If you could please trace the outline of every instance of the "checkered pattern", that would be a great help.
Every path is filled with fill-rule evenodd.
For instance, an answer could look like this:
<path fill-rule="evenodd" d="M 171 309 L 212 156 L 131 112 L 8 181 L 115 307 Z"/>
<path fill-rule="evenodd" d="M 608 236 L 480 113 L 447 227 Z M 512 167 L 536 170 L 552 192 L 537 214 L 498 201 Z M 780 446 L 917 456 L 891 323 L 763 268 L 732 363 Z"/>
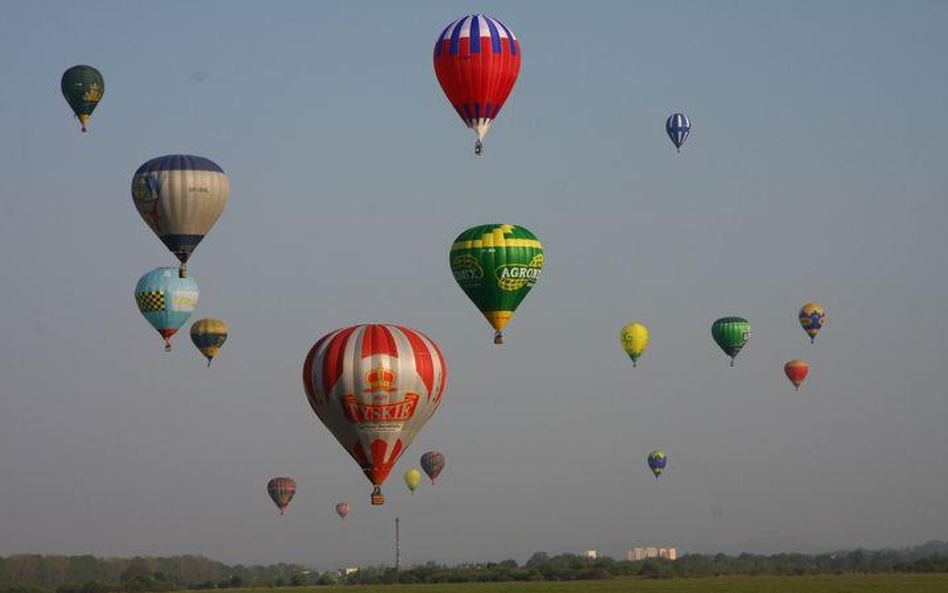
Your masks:
<path fill-rule="evenodd" d="M 160 312 L 165 310 L 165 300 L 164 291 L 149 291 L 145 292 L 136 293 L 135 297 L 139 309 L 142 313 L 155 312 Z"/>

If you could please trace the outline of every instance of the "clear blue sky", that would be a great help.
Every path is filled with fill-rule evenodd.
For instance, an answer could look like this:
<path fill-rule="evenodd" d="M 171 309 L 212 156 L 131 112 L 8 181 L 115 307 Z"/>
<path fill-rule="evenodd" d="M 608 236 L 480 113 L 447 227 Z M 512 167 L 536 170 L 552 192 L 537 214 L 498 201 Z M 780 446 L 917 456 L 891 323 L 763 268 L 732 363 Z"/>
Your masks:
<path fill-rule="evenodd" d="M 197 552 L 231 562 L 303 561 L 323 567 L 391 561 L 391 520 L 402 517 L 405 561 L 493 558 L 591 547 L 610 552 L 653 542 L 694 550 L 760 550 L 902 545 L 945 536 L 948 529 L 948 402 L 945 385 L 948 219 L 945 164 L 948 4 L 941 2 L 281 2 L 20 2 L 6 3 L 0 22 L 0 234 L 0 553 L 35 551 L 122 555 Z M 426 449 L 440 448 L 449 458 L 442 482 L 408 497 L 395 475 L 388 486 L 390 505 L 373 510 L 362 474 L 310 411 L 300 387 L 301 359 L 318 336 L 346 324 L 373 320 L 401 322 L 426 332 L 442 345 L 451 374 L 443 405 L 396 470 L 398 475 Z M 197 315 L 227 319 L 232 338 L 210 371 L 182 334 L 168 357 L 130 296 L 139 275 L 172 259 L 135 212 L 128 189 L 133 171 L 147 159 L 174 151 L 210 156 L 230 175 L 231 203 L 189 266 L 202 291 Z M 480 158 L 435 81 L 429 52 L 445 24 L 471 10 L 494 15 L 515 29 L 525 52 L 520 79 Z M 450 241 L 467 226 L 494 221 L 525 225 L 543 240 L 548 260 L 544 275 L 511 324 L 504 348 L 490 346 L 488 326 L 454 283 L 445 260 Z M 80 62 L 102 70 L 108 90 L 83 136 L 58 92 L 61 71 Z M 729 313 L 749 318 L 756 330 L 733 370 L 709 338 L 711 320 Z M 651 327 L 653 344 L 634 372 L 618 345 L 617 328 L 634 319 Z M 266 497 L 265 481 L 278 473 L 296 477 L 300 493 L 282 520 Z M 811 347 L 795 319 L 807 299 L 825 304 L 829 323 Z M 664 135 L 663 120 L 677 109 L 689 113 L 694 132 L 679 157 Z M 809 358 L 812 374 L 798 395 L 781 374 L 785 360 Z M 647 451 L 665 447 L 671 467 L 659 485 L 644 468 Z M 332 511 L 342 498 L 355 508 L 344 526 Z"/>

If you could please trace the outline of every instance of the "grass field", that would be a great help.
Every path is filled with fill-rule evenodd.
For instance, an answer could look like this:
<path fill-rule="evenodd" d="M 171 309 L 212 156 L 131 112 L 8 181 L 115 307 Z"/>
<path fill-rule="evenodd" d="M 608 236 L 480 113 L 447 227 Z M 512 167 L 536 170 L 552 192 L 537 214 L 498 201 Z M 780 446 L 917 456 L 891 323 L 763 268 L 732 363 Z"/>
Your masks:
<path fill-rule="evenodd" d="M 256 593 L 325 593 L 336 590 L 347 590 L 356 593 L 563 593 L 571 592 L 592 593 L 825 593 L 948 593 L 948 574 L 917 574 L 885 575 L 855 575 L 799 577 L 732 577 L 689 579 L 652 580 L 636 579 L 603 581 L 475 583 L 426 585 L 350 586 L 266 589 L 257 589 Z"/>

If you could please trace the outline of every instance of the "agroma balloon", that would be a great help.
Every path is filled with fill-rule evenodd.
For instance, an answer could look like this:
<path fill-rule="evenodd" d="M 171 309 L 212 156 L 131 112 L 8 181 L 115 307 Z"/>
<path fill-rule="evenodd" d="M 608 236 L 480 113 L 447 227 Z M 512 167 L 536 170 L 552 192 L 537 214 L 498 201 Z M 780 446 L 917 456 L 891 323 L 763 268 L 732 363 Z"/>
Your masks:
<path fill-rule="evenodd" d="M 318 340 L 305 358 L 303 369 L 303 382 L 308 401 L 317 416 L 358 464 L 374 487 L 371 499 L 373 505 L 385 504 L 381 488 L 392 468 L 440 404 L 447 377 L 445 362 L 437 345 L 422 333 L 397 325 L 368 324 L 354 326 L 332 332 Z"/>
<path fill-rule="evenodd" d="M 296 493 L 297 486 L 295 481 L 291 478 L 287 477 L 277 477 L 270 480 L 267 485 L 267 490 L 270 497 L 279 510 L 280 514 L 283 515 L 285 510 Z"/>
<path fill-rule="evenodd" d="M 186 276 L 186 265 L 194 250 L 211 229 L 222 213 L 227 203 L 229 192 L 229 181 L 223 170 L 211 160 L 203 157 L 178 154 L 159 157 L 142 164 L 133 176 L 131 190 L 134 204 L 144 221 L 181 263 L 179 272 L 182 277 Z"/>
<path fill-rule="evenodd" d="M 675 113 L 668 117 L 666 121 L 666 132 L 676 148 L 676 151 L 680 153 L 680 149 L 690 135 L 691 125 L 690 121 L 686 115 L 682 113 Z"/>
<path fill-rule="evenodd" d="M 633 367 L 637 367 L 637 361 L 646 349 L 649 343 L 649 331 L 645 326 L 636 322 L 627 325 L 623 327 L 620 333 L 620 341 L 624 350 L 633 362 Z"/>
<path fill-rule="evenodd" d="M 336 512 L 343 520 L 350 514 L 351 510 L 351 506 L 346 502 L 339 502 L 335 507 Z"/>
<path fill-rule="evenodd" d="M 799 315 L 799 320 L 804 330 L 810 338 L 813 344 L 825 321 L 825 313 L 823 308 L 819 303 L 809 302 L 804 305 L 800 310 Z"/>
<path fill-rule="evenodd" d="M 650 452 L 647 458 L 647 465 L 654 475 L 657 480 L 665 469 L 667 465 L 668 458 L 664 450 L 657 450 Z"/>
<path fill-rule="evenodd" d="M 413 494 L 421 482 L 421 474 L 416 468 L 410 468 L 404 473 L 403 478 L 406 486 L 412 494 Z"/>
<path fill-rule="evenodd" d="M 95 68 L 85 65 L 77 65 L 66 70 L 61 79 L 61 91 L 65 99 L 80 122 L 82 132 L 86 133 L 89 120 L 93 112 L 104 95 L 105 87 L 103 75 Z"/>
<path fill-rule="evenodd" d="M 494 344 L 503 344 L 503 330 L 520 304 L 537 282 L 544 264 L 543 247 L 535 235 L 525 228 L 507 224 L 491 224 L 473 227 L 460 234 L 451 247 L 449 254 L 449 264 L 456 282 L 489 322 L 495 331 Z"/>
<path fill-rule="evenodd" d="M 712 326 L 712 337 L 717 344 L 731 359 L 730 365 L 734 367 L 735 359 L 746 343 L 751 333 L 751 325 L 746 319 L 739 317 L 724 317 L 715 321 Z"/>
<path fill-rule="evenodd" d="M 445 457 L 441 452 L 435 451 L 428 451 L 421 456 L 420 460 L 420 464 L 423 470 L 427 475 L 433 484 L 435 484 L 437 478 L 443 470 L 445 466 Z"/>
<path fill-rule="evenodd" d="M 207 366 L 210 367 L 212 360 L 216 356 L 228 337 L 228 327 L 226 323 L 218 319 L 207 318 L 196 321 L 192 325 L 190 331 L 191 340 L 197 348 L 207 359 Z"/>
<path fill-rule="evenodd" d="M 475 145 L 475 155 L 483 154 L 483 139 L 511 92 L 516 82 L 521 64 L 521 53 L 520 44 L 511 30 L 497 19 L 484 15 L 475 14 L 462 17 L 448 25 L 442 32 L 435 44 L 433 60 L 437 78 L 446 96 L 466 126 L 476 132 L 478 139 Z"/>
<path fill-rule="evenodd" d="M 173 268 L 161 267 L 147 273 L 140 278 L 135 289 L 134 295 L 139 310 L 145 318 L 158 332 L 164 340 L 166 352 L 171 350 L 170 339 L 189 319 L 198 302 L 199 290 L 196 281 L 192 278 L 180 278 Z"/>
<path fill-rule="evenodd" d="M 784 370 L 787 377 L 798 391 L 800 386 L 805 379 L 808 373 L 809 365 L 806 361 L 800 360 L 791 360 L 784 365 Z"/>

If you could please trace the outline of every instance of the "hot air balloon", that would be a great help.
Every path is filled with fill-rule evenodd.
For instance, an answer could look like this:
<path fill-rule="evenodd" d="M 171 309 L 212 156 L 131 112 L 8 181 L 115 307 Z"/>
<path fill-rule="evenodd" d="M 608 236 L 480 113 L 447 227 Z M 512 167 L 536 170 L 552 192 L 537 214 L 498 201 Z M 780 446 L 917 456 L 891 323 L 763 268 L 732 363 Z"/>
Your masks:
<path fill-rule="evenodd" d="M 317 416 L 358 464 L 373 485 L 372 505 L 385 504 L 381 488 L 391 469 L 438 407 L 446 382 L 446 365 L 437 345 L 424 334 L 401 326 L 371 324 L 355 326 L 331 332 L 315 343 L 304 361 L 303 382 L 308 400 Z"/>
<path fill-rule="evenodd" d="M 676 151 L 680 153 L 680 147 L 684 144 L 690 133 L 691 125 L 689 119 L 682 113 L 675 113 L 666 120 L 666 132 L 673 143 L 676 147 Z"/>
<path fill-rule="evenodd" d="M 192 341 L 197 348 L 207 359 L 207 366 L 210 367 L 212 359 L 216 356 L 220 348 L 225 342 L 228 336 L 228 327 L 226 323 L 217 319 L 205 318 L 195 322 L 191 327 L 190 333 Z"/>
<path fill-rule="evenodd" d="M 445 467 L 445 458 L 443 454 L 437 451 L 429 451 L 422 455 L 420 460 L 420 464 L 423 470 L 428 476 L 432 483 L 435 484 L 437 478 Z"/>
<path fill-rule="evenodd" d="M 336 512 L 343 520 L 350 514 L 351 510 L 349 503 L 345 502 L 339 502 L 335 507 Z"/>
<path fill-rule="evenodd" d="M 267 485 L 268 494 L 279 510 L 282 516 L 286 508 L 296 493 L 296 483 L 292 478 L 286 477 L 277 477 L 270 480 Z"/>
<path fill-rule="evenodd" d="M 784 369 L 786 375 L 798 392 L 800 384 L 805 380 L 808 373 L 809 367 L 808 362 L 801 360 L 791 360 L 785 364 Z"/>
<path fill-rule="evenodd" d="M 222 169 L 212 161 L 203 157 L 187 155 L 167 155 L 150 160 L 139 167 L 132 179 L 131 192 L 135 206 L 146 223 L 165 245 L 181 261 L 180 276 L 186 276 L 186 264 L 193 251 L 213 226 L 226 206 L 229 190 L 229 181 Z"/>
<path fill-rule="evenodd" d="M 655 450 L 648 455 L 647 460 L 647 464 L 657 480 L 667 466 L 667 456 L 664 450 Z"/>
<path fill-rule="evenodd" d="M 410 491 L 413 494 L 415 490 L 421 483 L 421 474 L 416 468 L 410 468 L 404 473 L 403 478 L 406 486 Z"/>
<path fill-rule="evenodd" d="M 104 94 L 105 86 L 102 74 L 95 68 L 85 65 L 77 65 L 66 70 L 61 79 L 61 90 L 64 97 L 80 122 L 82 133 L 86 132 L 86 126 L 93 112 Z"/>
<path fill-rule="evenodd" d="M 171 350 L 170 339 L 189 318 L 197 305 L 199 291 L 196 281 L 192 278 L 180 278 L 173 268 L 161 267 L 144 274 L 137 284 L 134 294 L 138 308 L 147 321 L 157 330 L 164 340 L 166 352 Z"/>
<path fill-rule="evenodd" d="M 443 91 L 466 126 L 474 130 L 478 137 L 475 147 L 475 155 L 483 154 L 483 139 L 515 85 L 521 64 L 521 53 L 520 44 L 510 29 L 497 19 L 484 15 L 475 14 L 462 17 L 447 26 L 436 41 L 433 60 L 436 74 Z"/>
<path fill-rule="evenodd" d="M 718 345 L 731 359 L 730 365 L 734 367 L 734 360 L 748 340 L 751 330 L 751 325 L 746 319 L 739 317 L 726 317 L 716 320 L 712 326 L 712 335 L 714 340 Z"/>
<path fill-rule="evenodd" d="M 809 302 L 804 305 L 800 310 L 799 315 L 799 320 L 803 328 L 810 338 L 812 344 L 816 337 L 823 325 L 825 320 L 825 315 L 823 307 L 819 303 Z"/>
<path fill-rule="evenodd" d="M 637 366 L 637 360 L 643 354 L 647 347 L 649 342 L 649 333 L 647 328 L 643 325 L 639 323 L 632 323 L 623 327 L 620 333 L 620 341 L 625 351 L 633 362 L 633 367 Z"/>
<path fill-rule="evenodd" d="M 449 254 L 449 263 L 456 282 L 487 319 L 495 331 L 494 344 L 503 344 L 502 331 L 519 305 L 536 283 L 544 264 L 543 248 L 538 239 L 527 229 L 507 224 L 492 224 L 473 227 L 460 234 L 451 247 Z"/>

